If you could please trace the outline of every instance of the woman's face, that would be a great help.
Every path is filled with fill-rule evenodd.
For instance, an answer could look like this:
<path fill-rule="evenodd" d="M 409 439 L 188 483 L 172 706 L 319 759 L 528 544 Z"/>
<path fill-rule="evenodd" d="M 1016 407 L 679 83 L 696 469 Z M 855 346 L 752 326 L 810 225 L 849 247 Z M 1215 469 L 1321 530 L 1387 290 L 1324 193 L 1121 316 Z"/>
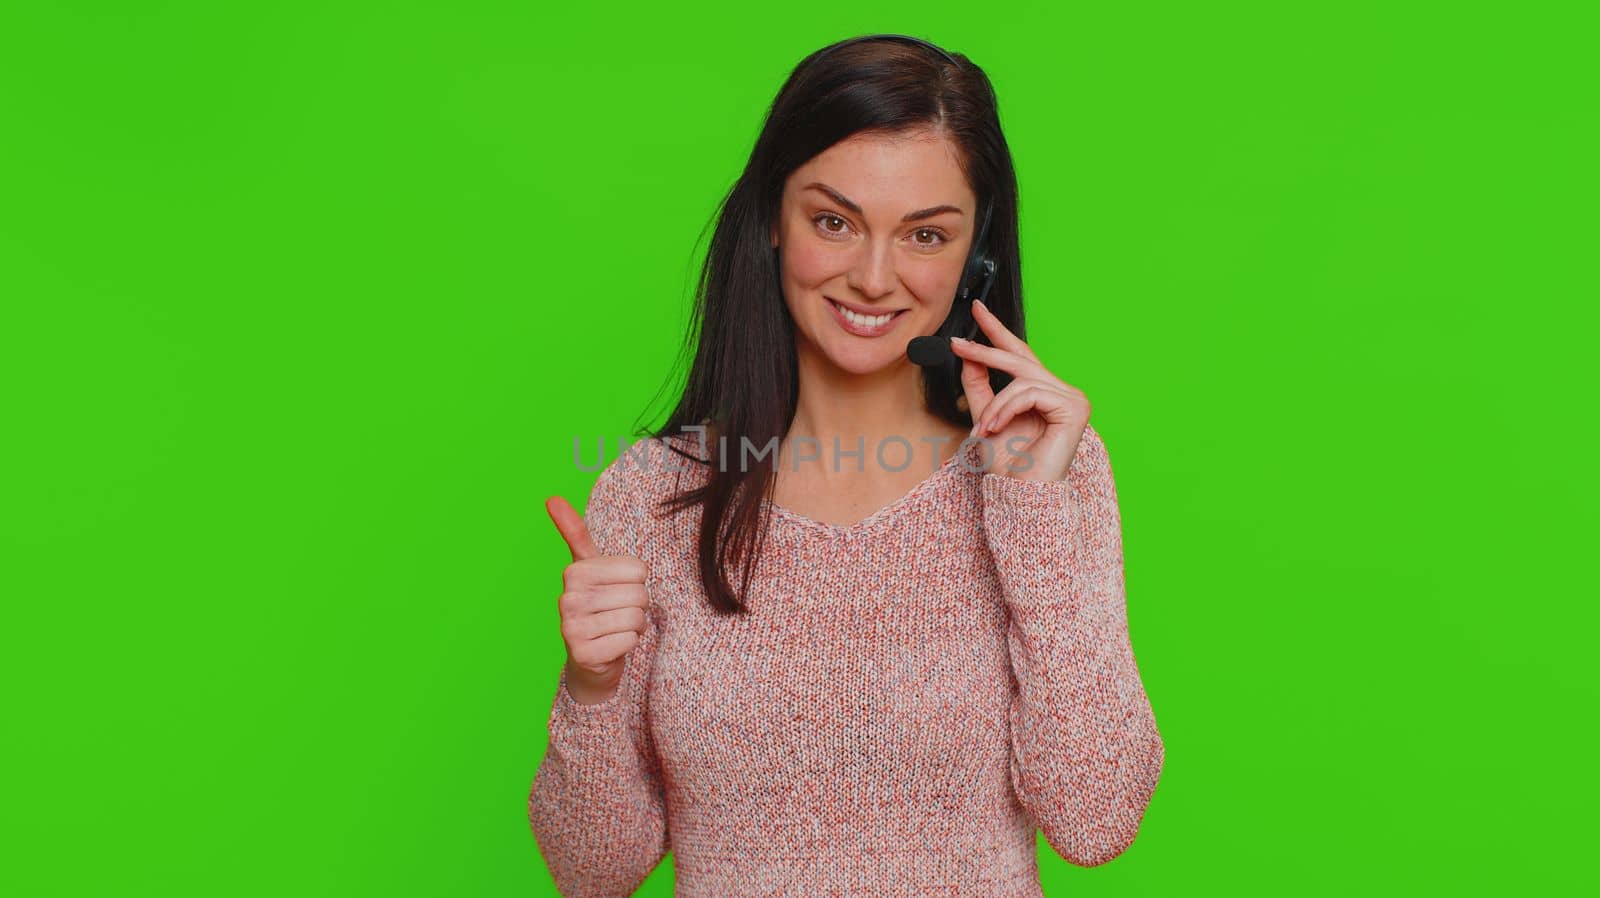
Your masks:
<path fill-rule="evenodd" d="M 786 181 L 772 241 L 779 249 L 784 297 L 796 326 L 801 355 L 819 355 L 845 371 L 862 375 L 907 362 L 906 347 L 911 338 L 933 333 L 949 314 L 975 228 L 976 198 L 958 164 L 955 145 L 939 133 L 923 130 L 892 135 L 859 133 L 832 146 L 797 169 Z"/>

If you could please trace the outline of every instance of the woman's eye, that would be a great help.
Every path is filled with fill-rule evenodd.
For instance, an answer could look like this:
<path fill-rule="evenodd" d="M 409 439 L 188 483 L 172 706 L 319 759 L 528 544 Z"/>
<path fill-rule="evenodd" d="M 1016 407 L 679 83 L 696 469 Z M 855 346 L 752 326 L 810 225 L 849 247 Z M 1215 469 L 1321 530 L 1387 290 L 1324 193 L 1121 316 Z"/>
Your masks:
<path fill-rule="evenodd" d="M 913 241 L 920 246 L 929 247 L 934 247 L 942 245 L 948 238 L 939 230 L 932 228 L 920 228 L 915 232 Z M 921 239 L 925 234 L 936 239 L 926 242 Z"/>
<path fill-rule="evenodd" d="M 815 217 L 814 220 L 823 232 L 830 235 L 837 235 L 845 233 L 847 226 L 846 222 L 838 216 L 832 214 L 824 213 Z M 829 225 L 835 221 L 840 227 L 836 228 Z"/>

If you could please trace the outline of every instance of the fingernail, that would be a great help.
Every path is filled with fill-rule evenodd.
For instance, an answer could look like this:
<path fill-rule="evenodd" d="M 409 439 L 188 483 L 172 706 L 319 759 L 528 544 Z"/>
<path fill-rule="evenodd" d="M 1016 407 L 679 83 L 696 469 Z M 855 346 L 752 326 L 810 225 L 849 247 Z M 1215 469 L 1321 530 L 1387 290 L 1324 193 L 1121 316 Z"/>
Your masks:
<path fill-rule="evenodd" d="M 950 338 L 953 343 L 969 343 L 970 341 L 965 338 L 956 336 Z"/>

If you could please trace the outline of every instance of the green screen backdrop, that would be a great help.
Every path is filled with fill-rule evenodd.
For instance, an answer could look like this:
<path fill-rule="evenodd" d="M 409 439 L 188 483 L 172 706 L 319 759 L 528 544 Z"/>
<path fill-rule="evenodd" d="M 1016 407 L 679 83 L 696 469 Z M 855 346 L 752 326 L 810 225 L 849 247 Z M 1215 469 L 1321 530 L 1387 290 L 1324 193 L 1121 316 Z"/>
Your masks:
<path fill-rule="evenodd" d="M 1167 748 L 1166 768 L 1136 843 L 1111 865 L 1076 869 L 1039 842 L 1046 895 L 1562 895 L 1595 890 L 1594 447 L 1592 352 L 1596 279 L 1596 28 L 1579 3 L 1099 4 L 543 4 L 460 2 L 9 3 L 0 8 L 0 672 L 4 672 L 1 894 L 9 896 L 534 896 L 555 894 L 524 817 L 563 653 L 555 604 L 567 555 L 541 504 L 555 493 L 582 507 L 595 475 L 572 465 L 574 436 L 625 436 L 664 411 L 705 226 L 744 163 L 768 103 L 795 62 L 824 44 L 863 32 L 906 31 L 967 54 L 991 74 L 1018 169 L 1030 342 L 1050 368 L 1088 394 L 1119 479 L 1132 640 Z M 672 894 L 670 858 L 639 894 Z"/>

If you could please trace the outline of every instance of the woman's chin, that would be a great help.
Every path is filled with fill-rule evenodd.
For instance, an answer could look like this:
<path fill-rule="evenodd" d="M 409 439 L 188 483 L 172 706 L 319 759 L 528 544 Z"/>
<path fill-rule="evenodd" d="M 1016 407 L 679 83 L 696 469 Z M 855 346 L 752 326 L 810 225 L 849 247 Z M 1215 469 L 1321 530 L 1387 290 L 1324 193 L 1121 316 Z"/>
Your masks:
<path fill-rule="evenodd" d="M 907 362 L 904 341 L 897 343 L 881 338 L 866 342 L 847 337 L 843 340 L 835 340 L 823 346 L 821 354 L 836 368 L 852 375 L 870 375 Z"/>

